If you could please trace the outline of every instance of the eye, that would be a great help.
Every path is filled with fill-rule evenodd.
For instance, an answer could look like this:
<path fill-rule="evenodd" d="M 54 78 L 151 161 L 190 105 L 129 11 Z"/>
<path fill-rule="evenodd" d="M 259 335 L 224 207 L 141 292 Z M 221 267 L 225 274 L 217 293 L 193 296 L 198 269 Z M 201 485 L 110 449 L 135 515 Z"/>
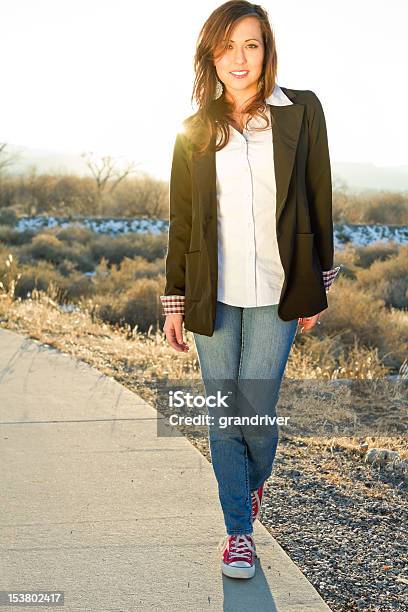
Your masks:
<path fill-rule="evenodd" d="M 247 46 L 249 47 L 258 48 L 258 45 L 254 44 L 255 43 L 251 43 Z M 230 43 L 227 48 L 232 48 L 232 46 Z"/>

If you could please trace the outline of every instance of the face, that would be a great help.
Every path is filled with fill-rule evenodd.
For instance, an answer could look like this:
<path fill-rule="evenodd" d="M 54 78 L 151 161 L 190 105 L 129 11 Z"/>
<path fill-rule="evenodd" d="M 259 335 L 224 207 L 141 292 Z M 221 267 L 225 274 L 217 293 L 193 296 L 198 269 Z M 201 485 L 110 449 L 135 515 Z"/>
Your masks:
<path fill-rule="evenodd" d="M 256 17 L 250 16 L 239 21 L 230 34 L 231 40 L 229 40 L 227 49 L 222 57 L 214 57 L 214 63 L 219 80 L 223 82 L 226 90 L 227 98 L 240 99 L 253 96 L 257 92 L 258 81 L 262 73 L 262 67 L 264 56 L 264 48 L 260 24 Z M 233 73 L 245 71 L 243 76 L 233 74 Z M 216 53 L 220 54 L 220 48 L 218 48 Z"/>

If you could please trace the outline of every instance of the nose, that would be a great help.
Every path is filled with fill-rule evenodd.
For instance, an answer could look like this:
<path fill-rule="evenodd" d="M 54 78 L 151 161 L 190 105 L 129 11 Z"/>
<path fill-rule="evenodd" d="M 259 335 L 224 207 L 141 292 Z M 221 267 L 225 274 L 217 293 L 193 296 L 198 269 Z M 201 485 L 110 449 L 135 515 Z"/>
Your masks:
<path fill-rule="evenodd" d="M 243 49 L 241 49 L 237 48 L 234 54 L 234 62 L 237 64 L 241 65 L 246 63 L 246 60 L 245 55 Z"/>

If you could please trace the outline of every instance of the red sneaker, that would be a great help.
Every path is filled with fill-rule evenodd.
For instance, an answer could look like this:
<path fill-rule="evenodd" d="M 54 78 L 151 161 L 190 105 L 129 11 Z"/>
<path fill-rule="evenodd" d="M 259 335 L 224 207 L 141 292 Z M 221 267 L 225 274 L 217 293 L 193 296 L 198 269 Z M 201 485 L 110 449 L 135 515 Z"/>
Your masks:
<path fill-rule="evenodd" d="M 261 508 L 263 493 L 264 483 L 256 490 L 251 492 L 252 510 L 252 516 L 251 518 L 253 524 L 257 518 L 258 520 L 260 513 Z"/>
<path fill-rule="evenodd" d="M 222 573 L 229 577 L 238 578 L 250 578 L 254 576 L 255 572 L 255 564 L 256 550 L 254 540 L 252 535 L 227 535 L 222 548 L 222 560 L 221 565 Z"/>

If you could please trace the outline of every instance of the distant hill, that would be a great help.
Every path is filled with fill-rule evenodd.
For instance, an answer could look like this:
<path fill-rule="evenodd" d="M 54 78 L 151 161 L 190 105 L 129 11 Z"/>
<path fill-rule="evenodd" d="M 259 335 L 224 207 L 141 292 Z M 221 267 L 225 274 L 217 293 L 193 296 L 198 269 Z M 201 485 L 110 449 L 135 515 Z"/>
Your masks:
<path fill-rule="evenodd" d="M 377 190 L 404 191 L 408 190 L 408 165 L 394 166 L 377 166 L 371 163 L 333 162 L 332 163 L 332 172 L 335 179 L 340 178 L 351 188 L 358 190 L 370 189 Z"/>
<path fill-rule="evenodd" d="M 356 190 L 379 190 L 402 191 L 408 190 L 408 165 L 383 167 L 368 163 L 336 162 L 332 160 L 332 168 L 334 184 L 343 182 L 350 188 Z M 14 174 L 21 174 L 27 172 L 32 166 L 36 166 L 38 174 L 49 172 L 70 172 L 81 175 L 90 175 L 90 172 L 80 154 L 67 154 L 62 152 L 43 149 L 38 149 L 14 145 L 9 145 L 8 149 L 12 152 L 19 152 L 20 158 L 9 171 Z M 154 170 L 149 171 L 154 176 Z"/>
<path fill-rule="evenodd" d="M 38 174 L 49 172 L 63 172 L 72 173 L 80 175 L 90 175 L 90 172 L 85 162 L 79 154 L 68 154 L 52 150 L 39 149 L 9 144 L 7 150 L 11 153 L 16 153 L 20 155 L 9 171 L 10 174 L 24 174 L 34 165 L 37 169 Z"/>

